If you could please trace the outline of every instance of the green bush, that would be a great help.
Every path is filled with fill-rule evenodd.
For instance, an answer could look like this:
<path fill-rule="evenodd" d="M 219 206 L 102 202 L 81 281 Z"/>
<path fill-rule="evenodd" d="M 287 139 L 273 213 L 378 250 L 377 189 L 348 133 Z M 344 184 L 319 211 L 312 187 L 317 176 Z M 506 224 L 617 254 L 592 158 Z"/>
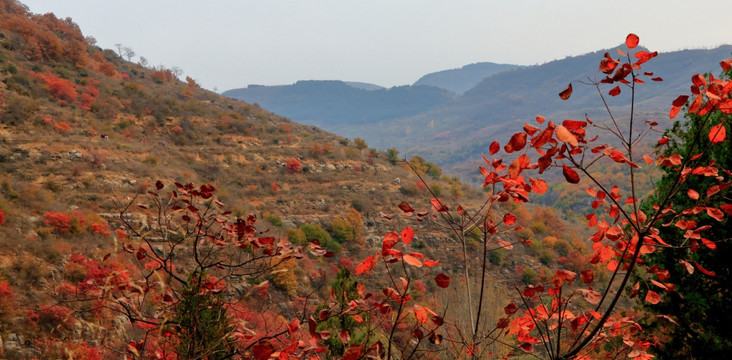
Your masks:
<path fill-rule="evenodd" d="M 354 228 L 352 224 L 342 217 L 337 217 L 339 218 L 334 219 L 330 226 L 330 232 L 333 238 L 339 243 L 349 242 L 353 241 L 355 237 Z"/>
<path fill-rule="evenodd" d="M 527 267 L 524 271 L 521 279 L 522 281 L 525 285 L 535 284 L 537 282 L 538 276 L 537 272 L 531 268 Z"/>
<path fill-rule="evenodd" d="M 488 259 L 491 264 L 498 265 L 502 264 L 505 257 L 505 251 L 501 248 L 488 252 Z"/>
<path fill-rule="evenodd" d="M 294 245 L 299 246 L 303 246 L 307 243 L 307 239 L 305 234 L 302 230 L 298 229 L 287 229 L 288 242 L 289 241 Z"/>
<path fill-rule="evenodd" d="M 278 216 L 274 214 L 269 214 L 267 215 L 266 216 L 267 220 L 274 226 L 278 227 L 282 227 L 283 226 L 283 222 L 281 218 Z"/>
<path fill-rule="evenodd" d="M 300 227 L 300 229 L 305 235 L 307 243 L 316 240 L 317 240 L 321 246 L 326 249 L 335 253 L 339 253 L 341 249 L 340 244 L 332 239 L 329 233 L 319 225 L 305 224 Z"/>

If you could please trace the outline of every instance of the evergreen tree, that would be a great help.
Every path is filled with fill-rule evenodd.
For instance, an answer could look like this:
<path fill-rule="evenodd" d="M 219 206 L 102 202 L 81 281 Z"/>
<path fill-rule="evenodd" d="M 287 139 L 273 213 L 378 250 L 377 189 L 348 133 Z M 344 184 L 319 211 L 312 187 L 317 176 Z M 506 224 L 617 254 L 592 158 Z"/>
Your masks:
<path fill-rule="evenodd" d="M 725 222 L 721 223 L 709 217 L 703 210 L 694 219 L 699 226 L 710 225 L 709 229 L 700 233 L 701 237 L 714 241 L 713 250 L 701 242 L 688 241 L 683 235 L 687 231 L 673 225 L 662 227 L 659 236 L 673 246 L 647 256 L 645 260 L 649 269 L 656 265 L 671 272 L 667 281 L 676 285 L 676 291 L 666 293 L 664 301 L 654 305 L 644 302 L 643 307 L 652 314 L 662 314 L 670 316 L 678 325 L 661 317 L 648 318 L 647 326 L 657 343 L 653 350 L 661 359 L 719 359 L 728 357 L 732 350 L 732 312 L 728 309 L 732 296 L 732 267 L 729 262 L 732 257 L 732 228 Z M 722 123 L 729 130 L 730 115 L 718 110 L 702 116 L 687 114 L 684 121 L 677 121 L 666 133 L 670 145 L 663 151 L 666 156 L 677 152 L 685 159 L 701 154 L 695 163 L 702 166 L 714 160 L 724 169 L 732 169 L 732 158 L 729 139 L 712 147 L 707 136 L 712 124 Z M 679 167 L 665 167 L 663 176 L 657 185 L 656 195 L 661 199 L 667 192 L 674 192 L 673 203 L 685 208 L 700 200 L 706 206 L 716 206 L 730 202 L 729 189 L 721 190 L 727 194 L 717 198 L 717 203 L 705 202 L 707 190 L 718 183 L 714 176 L 689 176 L 685 182 L 675 183 L 674 179 L 678 176 Z M 692 275 L 677 259 L 690 259 L 696 262 L 703 268 L 713 272 L 714 277 L 696 270 Z M 688 190 L 694 190 L 700 195 L 698 200 L 694 200 Z M 726 72 L 721 77 L 729 79 L 732 72 Z"/>

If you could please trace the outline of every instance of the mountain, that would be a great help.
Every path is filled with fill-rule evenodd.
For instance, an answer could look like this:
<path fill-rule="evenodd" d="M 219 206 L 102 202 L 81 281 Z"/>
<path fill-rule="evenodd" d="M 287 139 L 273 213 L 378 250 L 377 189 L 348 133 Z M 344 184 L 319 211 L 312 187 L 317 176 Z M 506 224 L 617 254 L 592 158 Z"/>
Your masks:
<path fill-rule="evenodd" d="M 617 55 L 616 47 L 528 67 L 485 63 L 469 65 L 457 70 L 450 70 L 425 76 L 413 86 L 374 91 L 359 91 L 339 82 L 300 82 L 286 87 L 258 87 L 228 91 L 225 95 L 260 103 L 277 113 L 350 137 L 362 137 L 373 147 L 382 149 L 395 147 L 408 156 L 419 155 L 461 176 L 466 181 L 476 181 L 476 163 L 491 141 L 507 138 L 537 115 L 543 115 L 549 119 L 582 118 L 587 114 L 591 119 L 602 121 L 608 117 L 595 87 L 581 85 L 591 77 L 598 76 L 598 64 L 604 53 Z M 645 120 L 659 121 L 662 126 L 669 124 L 666 120 L 671 101 L 681 94 L 689 93 L 688 82 L 693 74 L 707 72 L 732 53 L 732 46 L 727 45 L 712 49 L 682 50 L 660 54 L 645 66 L 644 71 L 652 72 L 638 88 L 636 95 L 636 112 Z M 482 79 L 460 96 L 419 84 L 443 86 L 462 77 L 470 78 L 477 70 L 493 69 L 495 73 Z M 606 96 L 609 105 L 614 106 L 616 111 L 628 110 L 630 92 L 624 91 L 617 97 Z M 575 92 L 570 101 L 561 101 L 557 95 L 571 80 Z M 663 82 L 652 81 L 652 77 L 661 77 Z M 435 79 L 445 79 L 442 85 Z"/>
<path fill-rule="evenodd" d="M 358 89 L 369 90 L 380 90 L 385 89 L 384 87 L 377 85 L 368 83 L 358 82 L 345 82 L 346 84 L 350 86 Z"/>
<path fill-rule="evenodd" d="M 436 72 L 425 75 L 418 80 L 414 85 L 432 86 L 448 90 L 461 95 L 472 88 L 485 78 L 505 71 L 522 68 L 524 66 L 508 64 L 499 64 L 488 62 L 483 62 L 466 65 L 458 69 L 453 69 Z"/>
<path fill-rule="evenodd" d="M 322 81 L 310 80 L 282 86 L 263 86 L 257 85 L 225 91 L 222 95 L 242 100 L 251 103 L 256 103 L 280 115 L 293 119 L 301 123 L 314 125 L 348 137 L 359 137 L 359 133 L 348 130 L 354 126 L 377 123 L 391 119 L 407 117 L 440 107 L 453 99 L 455 94 L 442 89 L 426 86 L 401 86 L 388 89 L 378 88 L 339 81 Z"/>
<path fill-rule="evenodd" d="M 602 100 L 593 86 L 584 86 L 581 82 L 596 76 L 599 62 L 605 52 L 616 54 L 615 49 L 608 49 L 494 75 L 485 79 L 462 96 L 442 107 L 409 118 L 393 119 L 383 122 L 378 126 L 368 125 L 377 132 L 364 135 L 367 140 L 378 139 L 376 146 L 394 146 L 412 154 L 418 154 L 453 171 L 466 164 L 466 160 L 479 160 L 481 155 L 492 141 L 507 138 L 527 122 L 532 122 L 536 115 L 543 115 L 548 119 L 558 121 L 568 118 L 582 119 L 586 115 L 597 121 L 606 121 L 607 117 Z M 689 93 L 689 80 L 693 74 L 707 72 L 718 67 L 719 61 L 729 57 L 732 52 L 732 46 L 727 45 L 708 50 L 685 50 L 660 54 L 645 65 L 644 70 L 654 75 L 641 77 L 646 82 L 636 88 L 636 112 L 640 119 L 658 121 L 662 127 L 669 125 L 668 117 L 671 101 L 681 94 Z M 608 88 L 602 88 L 608 103 L 616 111 L 615 116 L 623 116 L 631 97 L 630 91 L 624 91 L 617 97 L 607 96 Z M 574 92 L 570 100 L 562 101 L 557 95 L 571 80 L 574 86 Z M 469 173 L 476 174 L 474 167 L 457 171 L 466 178 Z M 662 82 L 651 81 L 651 77 L 662 77 Z"/>

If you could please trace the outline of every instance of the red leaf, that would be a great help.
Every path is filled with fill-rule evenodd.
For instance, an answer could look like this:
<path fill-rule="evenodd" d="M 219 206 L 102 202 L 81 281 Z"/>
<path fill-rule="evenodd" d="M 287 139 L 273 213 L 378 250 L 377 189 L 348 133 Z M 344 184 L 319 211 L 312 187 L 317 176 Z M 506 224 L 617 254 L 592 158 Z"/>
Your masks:
<path fill-rule="evenodd" d="M 568 183 L 577 184 L 580 180 L 579 176 L 575 170 L 569 167 L 564 164 L 562 164 L 563 168 L 563 174 Z"/>
<path fill-rule="evenodd" d="M 548 190 L 548 186 L 546 182 L 542 179 L 535 179 L 529 178 L 529 180 L 532 186 L 532 189 L 535 193 L 540 194 L 544 194 Z"/>
<path fill-rule="evenodd" d="M 391 232 L 386 234 L 383 238 L 382 245 L 382 252 L 386 251 L 392 248 L 399 240 L 399 236 L 400 235 L 395 232 Z"/>
<path fill-rule="evenodd" d="M 571 284 L 576 277 L 576 273 L 566 270 L 557 270 L 551 279 L 551 281 L 555 287 L 560 287 L 566 282 Z"/>
<path fill-rule="evenodd" d="M 724 213 L 720 210 L 716 208 L 709 207 L 705 207 L 707 215 L 711 217 L 720 222 L 724 221 Z"/>
<path fill-rule="evenodd" d="M 252 346 L 252 352 L 255 359 L 260 360 L 268 360 L 275 351 L 274 346 L 267 341 L 262 341 Z"/>
<path fill-rule="evenodd" d="M 712 144 L 716 144 L 721 142 L 725 140 L 726 136 L 726 128 L 723 126 L 725 125 L 721 123 L 712 127 L 710 131 L 708 136 L 710 141 Z"/>
<path fill-rule="evenodd" d="M 720 61 L 720 65 L 723 69 L 725 71 L 730 71 L 732 68 L 732 59 L 727 59 Z"/>
<path fill-rule="evenodd" d="M 686 102 L 688 99 L 688 95 L 681 95 L 675 99 L 672 104 L 672 107 L 670 113 L 670 118 L 674 118 L 679 112 L 682 106 L 684 106 Z"/>
<path fill-rule="evenodd" d="M 425 260 L 423 265 L 427 267 L 431 267 L 437 265 L 442 261 L 440 260 L 435 261 L 433 260 Z"/>
<path fill-rule="evenodd" d="M 610 57 L 609 53 L 605 52 L 603 60 L 602 58 L 599 68 L 599 71 L 604 73 L 606 74 L 610 74 L 614 71 L 617 66 L 619 62 L 618 60 L 615 60 Z"/>
<path fill-rule="evenodd" d="M 513 245 L 509 242 L 504 241 L 499 239 L 497 242 L 501 247 L 507 250 L 511 250 L 513 249 Z"/>
<path fill-rule="evenodd" d="M 414 305 L 413 309 L 415 317 L 420 324 L 425 324 L 428 320 L 428 314 L 424 307 L 420 305 Z"/>
<path fill-rule="evenodd" d="M 591 289 L 577 289 L 576 291 L 581 294 L 584 300 L 591 304 L 595 305 L 599 303 L 602 297 L 602 295 L 598 292 Z"/>
<path fill-rule="evenodd" d="M 621 92 L 621 88 L 620 90 L 619 86 L 616 86 L 609 91 L 609 95 L 612 96 L 616 96 L 620 94 Z"/>
<path fill-rule="evenodd" d="M 299 328 L 300 327 L 300 323 L 299 319 L 295 318 L 289 323 L 288 324 L 288 331 L 290 335 L 291 335 L 296 332 Z"/>
<path fill-rule="evenodd" d="M 357 345 L 352 345 L 348 346 L 344 352 L 343 356 L 340 360 L 355 360 L 360 359 L 363 353 L 363 344 L 359 344 Z"/>
<path fill-rule="evenodd" d="M 404 213 L 409 214 L 413 213 L 415 211 L 408 203 L 403 201 L 398 206 Z"/>
<path fill-rule="evenodd" d="M 686 261 L 682 259 L 680 259 L 679 262 L 685 268 L 689 274 L 693 274 L 694 273 L 694 269 L 693 265 Z"/>
<path fill-rule="evenodd" d="M 707 82 L 704 76 L 700 74 L 696 74 L 692 76 L 692 83 L 697 86 L 699 87 L 706 86 L 707 84 Z"/>
<path fill-rule="evenodd" d="M 527 123 L 523 126 L 524 131 L 530 136 L 532 136 L 540 129 L 536 127 Z"/>
<path fill-rule="evenodd" d="M 402 258 L 404 262 L 405 262 L 410 265 L 417 267 L 422 267 L 422 264 L 420 260 L 413 256 L 408 254 L 405 254 Z"/>
<path fill-rule="evenodd" d="M 526 145 L 526 141 L 527 135 L 524 131 L 519 133 L 515 133 L 511 138 L 508 144 L 505 145 L 504 150 L 509 153 L 516 151 L 520 151 Z"/>
<path fill-rule="evenodd" d="M 545 119 L 545 117 L 540 115 L 537 115 L 536 118 L 537 123 L 541 125 L 542 124 L 544 123 Z"/>
<path fill-rule="evenodd" d="M 614 150 L 609 153 L 609 157 L 615 161 L 619 163 L 623 163 L 627 162 L 627 158 L 620 152 L 616 150 Z"/>
<path fill-rule="evenodd" d="M 363 273 L 368 272 L 373 269 L 378 259 L 378 254 L 375 254 L 368 257 L 360 264 L 356 267 L 355 271 L 354 271 L 356 275 L 359 275 Z"/>
<path fill-rule="evenodd" d="M 431 201 L 434 211 L 441 212 L 447 212 L 448 210 L 447 206 L 443 204 L 440 200 L 436 199 L 433 198 Z"/>
<path fill-rule="evenodd" d="M 522 154 L 522 155 L 515 159 L 510 165 L 508 170 L 508 174 L 510 179 L 516 179 L 523 170 L 527 168 L 530 164 L 530 159 L 526 154 Z"/>
<path fill-rule="evenodd" d="M 627 45 L 628 49 L 632 49 L 636 47 L 638 45 L 639 41 L 639 37 L 636 35 L 632 33 L 630 33 L 626 38 L 626 47 Z"/>
<path fill-rule="evenodd" d="M 569 83 L 567 88 L 561 92 L 559 93 L 559 97 L 563 100 L 568 100 L 570 97 L 572 93 L 572 85 L 573 84 Z"/>
<path fill-rule="evenodd" d="M 719 208 L 725 212 L 729 215 L 732 216 L 732 204 L 723 204 L 725 205 L 721 205 Z"/>
<path fill-rule="evenodd" d="M 503 218 L 503 221 L 506 226 L 508 226 L 513 225 L 516 221 L 517 217 L 510 213 L 506 213 Z"/>
<path fill-rule="evenodd" d="M 511 315 L 517 311 L 518 309 L 517 305 L 516 305 L 512 302 L 513 303 L 509 303 L 504 309 L 505 314 L 510 315 Z"/>
<path fill-rule="evenodd" d="M 695 261 L 693 262 L 697 269 L 698 269 L 703 273 L 708 276 L 716 276 L 716 274 L 715 273 L 704 268 Z"/>
<path fill-rule="evenodd" d="M 491 155 L 492 155 L 496 154 L 499 150 L 500 149 L 500 145 L 497 141 L 493 141 L 490 145 L 489 147 L 489 151 Z"/>
<path fill-rule="evenodd" d="M 402 230 L 401 235 L 402 240 L 404 244 L 409 244 L 412 240 L 414 236 L 414 233 L 411 227 L 406 227 L 406 228 Z"/>
<path fill-rule="evenodd" d="M 643 157 L 644 161 L 649 165 L 653 163 L 654 161 L 651 157 L 646 154 L 644 154 Z"/>
<path fill-rule="evenodd" d="M 698 200 L 699 198 L 699 193 L 696 191 L 692 189 L 689 189 L 687 192 L 688 197 L 694 200 Z"/>
<path fill-rule="evenodd" d="M 668 279 L 670 276 L 670 271 L 665 269 L 659 269 L 661 270 L 657 270 L 656 273 L 655 273 L 659 280 L 663 281 L 664 280 Z"/>
<path fill-rule="evenodd" d="M 446 288 L 449 287 L 450 281 L 450 277 L 442 273 L 440 273 L 435 277 L 435 281 L 438 286 L 442 288 Z"/>
<path fill-rule="evenodd" d="M 574 147 L 578 146 L 578 141 L 574 134 L 571 133 L 567 128 L 562 125 L 556 125 L 555 132 L 557 139 L 570 145 Z"/>
<path fill-rule="evenodd" d="M 645 301 L 652 304 L 657 304 L 660 302 L 661 298 L 659 294 L 649 289 L 645 298 Z"/>
<path fill-rule="evenodd" d="M 717 247 L 716 243 L 713 241 L 706 238 L 702 238 L 700 239 L 704 245 L 710 249 L 716 249 Z"/>
<path fill-rule="evenodd" d="M 580 272 L 580 275 L 582 279 L 583 283 L 591 283 L 594 279 L 594 271 L 591 269 Z"/>
<path fill-rule="evenodd" d="M 529 353 L 533 352 L 533 345 L 530 343 L 522 343 L 519 347 L 521 350 L 527 353 Z"/>

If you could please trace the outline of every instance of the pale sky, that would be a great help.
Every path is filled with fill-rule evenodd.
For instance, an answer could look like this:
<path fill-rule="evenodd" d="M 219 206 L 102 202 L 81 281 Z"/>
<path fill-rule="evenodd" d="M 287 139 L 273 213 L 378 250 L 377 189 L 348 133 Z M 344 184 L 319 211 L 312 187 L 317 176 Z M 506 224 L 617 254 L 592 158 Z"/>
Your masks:
<path fill-rule="evenodd" d="M 222 91 L 254 84 L 271 85 L 291 84 L 299 80 L 337 80 L 366 82 L 388 87 L 411 84 L 427 73 L 460 67 L 477 62 L 489 62 L 532 65 L 621 45 L 629 31 L 639 35 L 642 45 L 659 52 L 695 48 L 709 48 L 732 43 L 732 21 L 718 14 L 728 14 L 730 0 L 636 0 L 630 1 L 550 0 L 21 0 L 34 13 L 52 12 L 61 18 L 71 17 L 84 34 L 95 37 L 100 47 L 114 49 L 117 42 L 129 47 L 153 65 L 177 66 L 206 89 Z"/>

